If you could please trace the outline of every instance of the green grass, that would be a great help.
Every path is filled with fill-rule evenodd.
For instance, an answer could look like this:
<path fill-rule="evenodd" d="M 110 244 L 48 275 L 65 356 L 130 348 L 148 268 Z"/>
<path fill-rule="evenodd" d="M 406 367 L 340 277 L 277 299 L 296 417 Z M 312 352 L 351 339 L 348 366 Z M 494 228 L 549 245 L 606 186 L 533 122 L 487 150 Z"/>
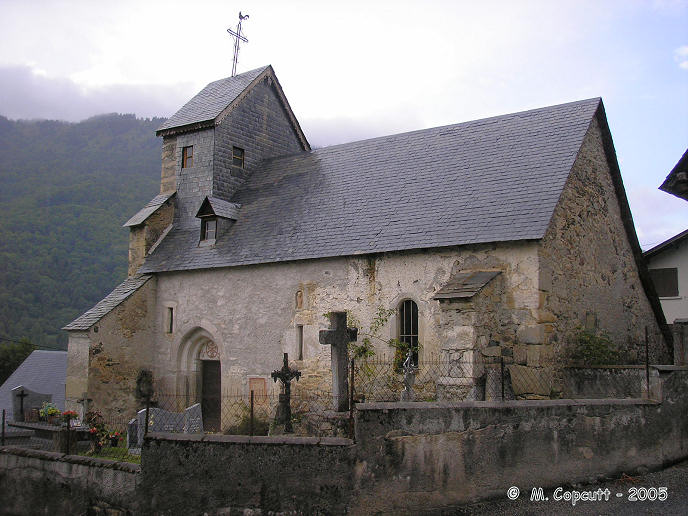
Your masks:
<path fill-rule="evenodd" d="M 125 448 L 121 448 L 103 447 L 97 454 L 90 451 L 80 454 L 82 455 L 96 458 L 100 458 L 132 463 L 141 465 L 141 459 L 140 455 L 129 454 Z"/>

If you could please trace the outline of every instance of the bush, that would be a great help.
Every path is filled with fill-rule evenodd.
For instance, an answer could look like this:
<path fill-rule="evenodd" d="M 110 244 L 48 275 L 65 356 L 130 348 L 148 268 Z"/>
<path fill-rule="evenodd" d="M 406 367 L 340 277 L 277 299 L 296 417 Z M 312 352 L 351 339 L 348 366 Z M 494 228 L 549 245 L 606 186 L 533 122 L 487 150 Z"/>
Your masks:
<path fill-rule="evenodd" d="M 621 354 L 609 337 L 605 334 L 598 334 L 587 330 L 583 330 L 578 333 L 569 354 L 569 359 L 577 363 L 581 363 L 584 365 L 607 365 L 618 364 L 621 357 Z"/>

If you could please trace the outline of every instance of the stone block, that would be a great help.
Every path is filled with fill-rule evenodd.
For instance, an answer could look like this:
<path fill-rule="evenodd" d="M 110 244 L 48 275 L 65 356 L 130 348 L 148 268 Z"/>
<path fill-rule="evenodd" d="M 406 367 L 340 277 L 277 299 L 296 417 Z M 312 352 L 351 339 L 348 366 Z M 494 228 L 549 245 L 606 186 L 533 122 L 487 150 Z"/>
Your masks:
<path fill-rule="evenodd" d="M 516 344 L 513 349 L 514 353 L 514 361 L 516 364 L 525 365 L 527 362 L 527 350 L 529 346 L 520 344 Z"/>
<path fill-rule="evenodd" d="M 544 327 L 541 325 L 530 325 L 528 326 L 521 326 L 517 331 L 517 337 L 520 342 L 530 344 L 541 344 L 545 341 L 544 332 Z"/>
<path fill-rule="evenodd" d="M 497 345 L 498 346 L 489 346 L 481 350 L 483 356 L 485 356 L 496 357 L 501 356 L 501 347 Z"/>
<path fill-rule="evenodd" d="M 548 397 L 554 388 L 554 377 L 553 370 L 548 368 L 536 368 L 519 365 L 509 365 L 507 368 L 509 372 L 513 391 L 516 396 L 524 396 L 535 395 Z"/>

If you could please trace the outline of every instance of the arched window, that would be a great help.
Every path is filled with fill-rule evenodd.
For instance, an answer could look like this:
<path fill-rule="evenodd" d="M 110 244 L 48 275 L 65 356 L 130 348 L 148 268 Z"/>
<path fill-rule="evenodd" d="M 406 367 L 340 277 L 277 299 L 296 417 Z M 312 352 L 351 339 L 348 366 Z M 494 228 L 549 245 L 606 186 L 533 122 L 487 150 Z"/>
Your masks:
<path fill-rule="evenodd" d="M 400 342 L 407 344 L 412 351 L 412 359 L 414 364 L 418 365 L 418 308 L 415 302 L 407 299 L 401 302 L 398 307 L 399 313 L 398 338 Z"/>

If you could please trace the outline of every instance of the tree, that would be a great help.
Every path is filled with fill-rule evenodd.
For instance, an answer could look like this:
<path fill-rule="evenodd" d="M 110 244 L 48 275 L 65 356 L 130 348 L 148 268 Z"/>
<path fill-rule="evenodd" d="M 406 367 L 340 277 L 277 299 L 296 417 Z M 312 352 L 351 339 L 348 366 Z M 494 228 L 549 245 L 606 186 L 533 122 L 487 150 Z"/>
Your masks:
<path fill-rule="evenodd" d="M 22 338 L 19 342 L 5 341 L 0 341 L 0 384 L 3 384 L 17 368 L 31 353 L 36 347 L 26 338 Z"/>

